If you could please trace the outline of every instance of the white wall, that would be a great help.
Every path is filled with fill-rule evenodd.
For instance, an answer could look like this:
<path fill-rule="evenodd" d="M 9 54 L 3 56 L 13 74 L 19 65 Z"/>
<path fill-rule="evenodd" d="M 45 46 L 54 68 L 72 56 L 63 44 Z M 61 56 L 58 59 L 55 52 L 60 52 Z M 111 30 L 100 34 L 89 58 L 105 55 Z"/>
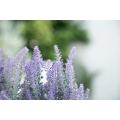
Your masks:
<path fill-rule="evenodd" d="M 99 73 L 97 77 L 93 80 L 93 99 L 120 99 L 120 22 L 118 21 L 86 21 L 86 29 L 88 30 L 91 43 L 86 48 L 84 51 L 84 53 L 83 59 L 85 65 L 86 63 L 86 66 L 91 72 L 98 71 Z"/>

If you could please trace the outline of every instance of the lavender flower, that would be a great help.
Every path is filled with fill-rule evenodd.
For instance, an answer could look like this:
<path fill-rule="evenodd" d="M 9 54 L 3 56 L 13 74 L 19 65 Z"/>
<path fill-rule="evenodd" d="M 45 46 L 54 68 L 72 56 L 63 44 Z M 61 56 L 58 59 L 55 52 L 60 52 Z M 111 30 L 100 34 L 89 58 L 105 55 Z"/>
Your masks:
<path fill-rule="evenodd" d="M 72 95 L 75 88 L 75 83 L 74 85 L 75 80 L 75 76 L 74 73 L 75 75 L 74 70 L 73 63 L 72 63 L 75 52 L 75 48 L 71 48 L 73 49 L 71 50 L 67 60 L 65 71 L 66 77 L 66 87 L 64 97 L 64 99 L 76 99 L 72 97 L 74 95 Z"/>
<path fill-rule="evenodd" d="M 17 99 L 18 95 L 17 94 L 20 88 L 20 82 L 24 74 L 24 68 L 26 57 L 28 50 L 27 48 L 23 48 L 14 58 L 9 58 L 5 61 L 4 70 L 4 76 L 6 83 L 6 88 L 8 92 L 11 97 L 11 99 Z"/>
<path fill-rule="evenodd" d="M 28 60 L 27 56 L 28 50 L 27 48 L 23 48 L 15 57 L 5 57 L 5 56 L 2 50 L 0 50 L 0 99 L 7 99 L 5 100 L 12 99 L 25 99 L 29 100 L 36 99 L 61 100 L 66 99 L 81 100 L 85 100 L 89 98 L 89 89 L 85 90 L 85 89 L 83 84 L 80 84 L 79 88 L 78 86 L 75 79 L 75 73 L 73 64 L 73 60 L 75 53 L 75 48 L 72 48 L 68 57 L 66 64 L 63 63 L 62 56 L 60 51 L 57 45 L 54 46 L 55 54 L 55 59 L 54 61 L 48 60 L 43 60 L 41 53 L 38 47 L 36 45 L 34 48 L 32 58 Z"/>
<path fill-rule="evenodd" d="M 28 63 L 27 64 L 25 68 L 26 72 L 26 79 L 28 82 L 26 83 L 28 87 L 29 84 L 29 88 L 28 88 L 31 95 L 32 95 L 33 99 L 40 99 L 41 95 L 40 88 L 41 90 L 41 87 L 39 83 L 40 81 L 40 76 L 42 69 L 42 68 L 44 64 L 44 60 L 43 62 L 42 56 L 38 47 L 36 45 L 33 52 L 33 55 L 31 61 Z M 27 91 L 28 93 L 28 90 Z"/>
<path fill-rule="evenodd" d="M 4 77 L 3 73 L 4 67 L 4 62 L 5 56 L 3 51 L 2 50 L 1 48 L 0 51 L 0 81 L 1 85 L 0 83 L 0 89 L 4 89 L 4 83 L 3 85 L 4 81 Z"/>
<path fill-rule="evenodd" d="M 57 87 L 58 85 L 57 90 L 57 98 L 59 99 L 63 99 L 64 95 L 65 86 L 64 81 L 65 83 L 65 78 L 64 67 L 62 66 L 64 66 L 61 53 L 57 45 L 54 46 L 55 54 L 56 57 L 55 57 L 58 64 L 58 65 L 57 69 L 58 67 L 57 71 L 58 75 L 57 73 L 58 77 L 57 80 Z"/>
<path fill-rule="evenodd" d="M 49 87 L 48 92 L 48 99 L 55 99 L 55 97 L 57 89 L 56 86 L 57 88 L 56 84 L 57 86 L 57 66 L 58 66 L 56 61 L 48 72 L 47 78 L 48 80 L 48 89 Z"/>
<path fill-rule="evenodd" d="M 10 100 L 10 99 L 8 95 L 5 91 L 1 91 L 0 94 L 0 99 L 5 100 Z"/>

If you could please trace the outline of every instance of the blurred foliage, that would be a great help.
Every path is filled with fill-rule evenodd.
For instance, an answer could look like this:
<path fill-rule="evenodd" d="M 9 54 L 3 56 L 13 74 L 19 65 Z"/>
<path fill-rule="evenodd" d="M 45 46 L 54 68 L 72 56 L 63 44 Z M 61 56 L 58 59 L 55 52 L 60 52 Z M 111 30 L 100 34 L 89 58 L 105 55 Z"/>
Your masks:
<path fill-rule="evenodd" d="M 32 20 L 34 21 L 28 20 L 30 21 L 22 21 L 24 25 L 23 31 L 23 35 L 26 41 L 26 45 L 32 52 L 33 47 L 36 45 L 38 45 L 39 46 L 41 51 L 42 51 L 42 54 L 45 59 L 53 59 L 54 55 L 53 48 L 52 46 L 56 44 L 58 45 L 62 53 L 64 60 L 67 56 L 67 49 L 66 49 L 70 44 L 74 42 L 79 41 L 83 43 L 87 43 L 88 41 L 87 33 L 86 32 L 79 23 L 68 20 Z"/>
<path fill-rule="evenodd" d="M 84 84 L 85 88 L 90 88 L 91 90 L 91 80 L 93 80 L 93 78 L 97 75 L 94 73 L 89 73 L 89 71 L 83 66 L 85 65 L 82 65 L 78 62 L 76 60 L 74 64 L 75 72 L 76 81 L 79 87 L 80 83 Z"/>

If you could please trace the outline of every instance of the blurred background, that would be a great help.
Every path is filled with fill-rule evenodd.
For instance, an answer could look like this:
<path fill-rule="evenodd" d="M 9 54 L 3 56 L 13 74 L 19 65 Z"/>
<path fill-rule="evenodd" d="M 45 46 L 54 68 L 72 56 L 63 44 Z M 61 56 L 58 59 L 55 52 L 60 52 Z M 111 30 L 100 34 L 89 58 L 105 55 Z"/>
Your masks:
<path fill-rule="evenodd" d="M 65 62 L 69 51 L 72 46 L 77 46 L 77 52 L 74 63 L 75 64 L 76 80 L 79 87 L 80 82 L 81 83 L 85 84 L 85 88 L 90 88 L 91 92 L 91 99 L 108 99 L 106 100 L 113 99 L 120 99 L 120 44 L 120 21 L 96 21 L 68 20 L 36 20 L 32 21 L 0 21 L 0 48 L 4 49 L 5 53 L 10 56 L 16 54 L 22 47 L 27 46 L 30 50 L 30 56 L 34 46 L 37 45 L 40 49 L 45 60 L 46 59 L 54 59 L 54 55 L 53 44 L 57 44 L 61 50 L 64 62 Z"/>

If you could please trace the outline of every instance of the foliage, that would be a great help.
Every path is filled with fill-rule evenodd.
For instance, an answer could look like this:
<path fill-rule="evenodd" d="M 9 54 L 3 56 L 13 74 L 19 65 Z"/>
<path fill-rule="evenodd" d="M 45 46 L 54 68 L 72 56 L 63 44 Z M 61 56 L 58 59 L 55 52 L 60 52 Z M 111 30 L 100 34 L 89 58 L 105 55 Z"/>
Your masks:
<path fill-rule="evenodd" d="M 80 23 L 78 24 L 75 22 L 68 20 L 36 20 L 32 21 L 23 21 L 24 24 L 23 35 L 26 41 L 26 45 L 32 52 L 33 47 L 37 45 L 38 46 L 40 47 L 43 54 L 44 59 L 52 59 L 54 58 L 52 46 L 55 44 L 56 44 L 61 48 L 63 59 L 65 60 L 67 56 L 67 52 L 66 49 L 71 43 L 79 41 L 80 42 L 87 43 L 88 41 L 87 33 L 86 32 L 82 27 Z"/>

